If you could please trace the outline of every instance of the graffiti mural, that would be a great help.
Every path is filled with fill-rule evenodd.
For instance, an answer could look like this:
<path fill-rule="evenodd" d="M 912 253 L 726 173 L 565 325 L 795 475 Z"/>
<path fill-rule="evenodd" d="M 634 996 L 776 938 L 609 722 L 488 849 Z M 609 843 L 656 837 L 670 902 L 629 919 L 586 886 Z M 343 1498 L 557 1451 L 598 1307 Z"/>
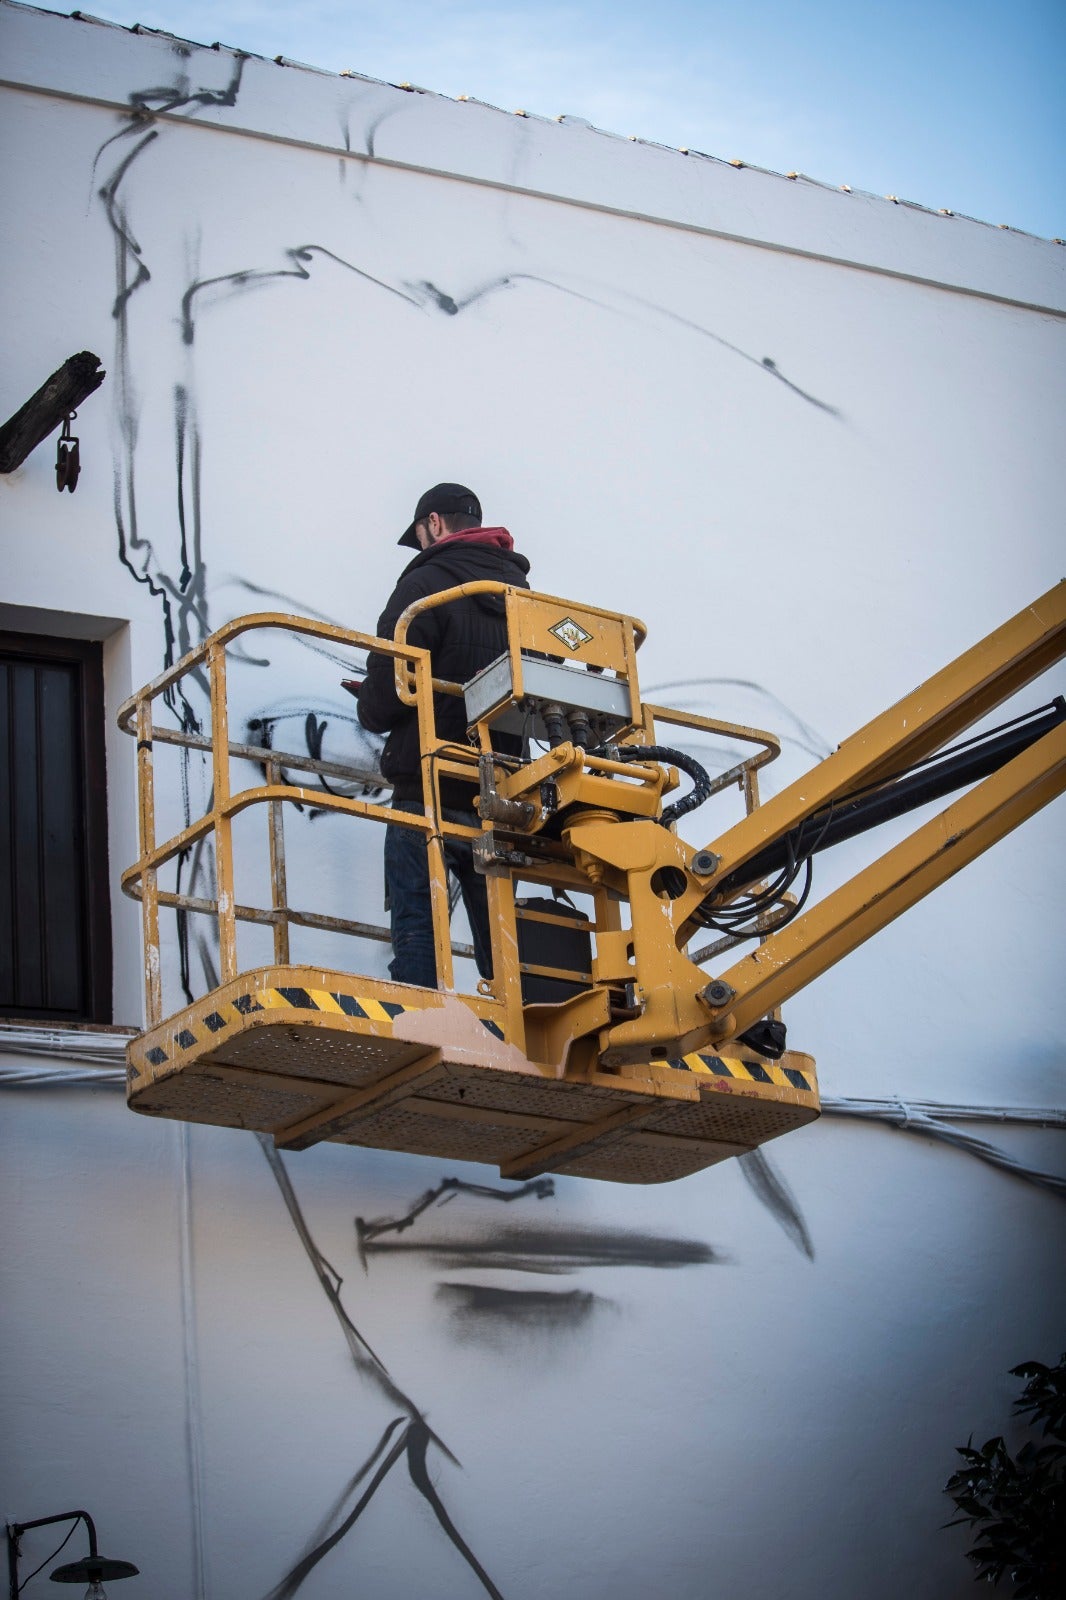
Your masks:
<path fill-rule="evenodd" d="M 157 116 L 233 107 L 240 99 L 245 58 L 214 56 L 210 65 L 226 79 L 214 88 L 195 81 L 205 55 L 174 41 L 174 81 L 130 91 L 128 116 L 95 154 L 92 181 L 114 245 L 116 459 L 113 502 L 119 561 L 133 580 L 146 586 L 160 608 L 160 667 L 168 667 L 230 616 L 251 609 L 280 609 L 331 621 L 353 621 L 255 571 L 234 569 L 241 548 L 220 520 L 207 488 L 207 466 L 216 442 L 205 419 L 208 395 L 199 352 L 227 312 L 257 296 L 264 331 L 281 308 L 277 295 L 327 293 L 332 304 L 345 305 L 345 281 L 358 293 L 349 313 L 355 328 L 380 296 L 415 318 L 473 319 L 513 296 L 548 295 L 541 315 L 551 317 L 553 297 L 645 329 L 668 328 L 755 372 L 838 424 L 841 410 L 781 371 L 775 359 L 745 350 L 707 325 L 633 292 L 624 282 L 582 275 L 568 262 L 549 277 L 512 264 L 448 289 L 402 264 L 411 246 L 393 217 L 377 217 L 377 236 L 364 224 L 365 262 L 351 254 L 349 220 L 335 215 L 339 240 L 291 243 L 280 213 L 266 259 L 248 255 L 264 234 L 235 211 L 221 239 L 207 240 L 198 214 L 174 214 L 165 233 L 139 214 L 175 128 Z M 594 1288 L 598 1268 L 668 1270 L 720 1264 L 730 1256 L 698 1240 L 628 1229 L 496 1221 L 501 1206 L 529 1205 L 554 1193 L 550 1179 L 508 1188 L 445 1176 L 398 1218 L 355 1218 L 357 1254 L 369 1286 L 387 1261 L 433 1273 L 443 1335 L 500 1349 L 534 1338 L 574 1336 L 617 1306 Z M 319 1251 L 301 1207 L 288 1166 L 264 1138 L 262 1149 L 326 1303 L 337 1321 L 359 1379 L 395 1412 L 368 1453 L 356 1453 L 351 1477 L 306 1540 L 303 1552 L 266 1600 L 289 1600 L 329 1556 L 339 1559 L 361 1516 L 395 1467 L 402 1466 L 444 1534 L 489 1595 L 502 1594 L 445 1508 L 430 1464 L 435 1453 L 455 1467 L 459 1460 L 352 1321 L 344 1278 Z M 344 707 L 339 680 L 363 672 L 363 662 L 314 641 L 302 641 L 282 659 L 273 641 L 256 635 L 235 649 L 230 693 L 241 706 L 246 743 L 346 764 L 364 773 L 340 792 L 378 795 L 376 742 Z M 811 1235 L 794 1198 L 768 1156 L 759 1151 L 741 1162 L 752 1192 L 806 1257 L 814 1257 Z M 180 989 L 187 998 L 218 981 L 214 940 L 179 911 L 176 929 Z M 746 691 L 773 727 L 787 708 L 757 683 L 730 679 L 696 679 L 666 686 L 711 715 L 721 695 Z M 145 449 L 146 430 L 164 428 L 169 395 L 172 437 L 170 486 L 151 483 L 152 514 L 144 515 L 146 459 L 158 463 L 158 439 Z M 195 675 L 170 707 L 184 731 L 200 733 L 210 719 L 206 681 Z M 197 815 L 211 784 L 206 758 L 186 750 L 181 780 L 185 825 Z M 177 885 L 193 895 L 208 893 L 214 876 L 210 845 L 182 861 Z M 802 752 L 824 754 L 826 742 L 786 711 L 792 737 Z M 293 693 L 264 701 L 255 683 L 290 681 Z M 500 259 L 524 253 L 502 233 L 488 247 Z M 227 271 L 197 272 L 196 260 L 232 258 Z M 547 1288 L 543 1279 L 578 1275 L 579 1287 Z M 442 1206 L 450 1219 L 466 1213 L 457 1231 L 440 1233 Z M 372 155 L 377 121 L 364 128 L 363 148 Z M 303 405 L 298 368 L 291 376 L 293 404 Z M 372 470 L 372 463 L 351 462 L 351 476 Z M 714 759 L 730 765 L 737 755 L 718 748 Z M 139 354 L 143 342 L 154 350 L 150 367 Z M 310 808 L 305 824 L 324 815 Z"/>

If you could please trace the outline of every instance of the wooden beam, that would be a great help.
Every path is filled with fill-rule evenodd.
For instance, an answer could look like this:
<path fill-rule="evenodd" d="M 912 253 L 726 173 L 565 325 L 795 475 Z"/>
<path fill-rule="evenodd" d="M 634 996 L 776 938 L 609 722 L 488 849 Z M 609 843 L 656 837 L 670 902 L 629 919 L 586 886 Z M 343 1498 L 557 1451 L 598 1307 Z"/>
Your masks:
<path fill-rule="evenodd" d="M 9 473 L 17 469 L 34 449 L 61 425 L 69 414 L 77 409 L 102 383 L 106 374 L 100 367 L 100 358 L 87 350 L 70 357 L 0 429 L 0 473 Z"/>

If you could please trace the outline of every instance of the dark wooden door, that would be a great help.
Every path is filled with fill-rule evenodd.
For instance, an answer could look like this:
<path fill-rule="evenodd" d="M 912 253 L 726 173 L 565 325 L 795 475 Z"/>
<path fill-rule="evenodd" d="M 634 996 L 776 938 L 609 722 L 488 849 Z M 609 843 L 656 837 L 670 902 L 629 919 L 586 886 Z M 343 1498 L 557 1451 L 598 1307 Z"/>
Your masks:
<path fill-rule="evenodd" d="M 111 964 L 107 858 L 103 710 L 102 649 L 99 643 L 31 635 L 0 634 L 0 1017 L 105 1023 L 111 1020 Z"/>

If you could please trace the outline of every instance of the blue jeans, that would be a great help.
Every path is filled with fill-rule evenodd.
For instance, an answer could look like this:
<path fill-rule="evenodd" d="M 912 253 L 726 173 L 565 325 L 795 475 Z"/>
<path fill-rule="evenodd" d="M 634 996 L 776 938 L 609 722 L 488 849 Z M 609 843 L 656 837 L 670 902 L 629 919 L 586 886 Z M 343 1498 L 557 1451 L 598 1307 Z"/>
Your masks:
<path fill-rule="evenodd" d="M 426 835 L 421 831 L 398 824 L 387 824 L 384 849 L 385 880 L 389 898 L 393 955 L 389 970 L 394 981 L 431 988 L 438 986 L 433 935 Z M 446 839 L 444 852 L 447 865 L 458 881 L 470 925 L 478 970 L 482 977 L 491 977 L 492 971 L 487 896 L 484 878 L 475 871 L 470 840 Z M 474 812 L 442 809 L 443 820 L 477 828 L 480 819 Z M 417 800 L 394 801 L 392 809 L 424 815 L 424 805 Z"/>

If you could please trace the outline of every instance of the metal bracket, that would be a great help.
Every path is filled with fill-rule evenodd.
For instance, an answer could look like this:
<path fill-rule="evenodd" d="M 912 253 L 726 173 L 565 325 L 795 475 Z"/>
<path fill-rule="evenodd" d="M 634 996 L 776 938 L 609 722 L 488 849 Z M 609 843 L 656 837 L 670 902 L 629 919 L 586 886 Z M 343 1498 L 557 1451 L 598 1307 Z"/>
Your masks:
<path fill-rule="evenodd" d="M 480 782 L 479 813 L 482 819 L 511 827 L 524 828 L 529 826 L 537 813 L 534 803 L 500 797 L 496 785 L 495 764 L 491 753 L 482 753 L 479 758 L 479 778 Z"/>
<path fill-rule="evenodd" d="M 534 865 L 534 858 L 528 854 L 509 848 L 498 841 L 494 833 L 490 830 L 474 840 L 472 844 L 473 863 L 476 871 L 485 876 L 502 867 L 529 867 Z"/>
<path fill-rule="evenodd" d="M 76 414 L 74 410 L 66 416 L 57 445 L 56 474 L 56 485 L 58 492 L 66 489 L 72 494 L 76 488 L 81 469 L 80 460 L 79 439 L 71 433 L 70 425 Z"/>

